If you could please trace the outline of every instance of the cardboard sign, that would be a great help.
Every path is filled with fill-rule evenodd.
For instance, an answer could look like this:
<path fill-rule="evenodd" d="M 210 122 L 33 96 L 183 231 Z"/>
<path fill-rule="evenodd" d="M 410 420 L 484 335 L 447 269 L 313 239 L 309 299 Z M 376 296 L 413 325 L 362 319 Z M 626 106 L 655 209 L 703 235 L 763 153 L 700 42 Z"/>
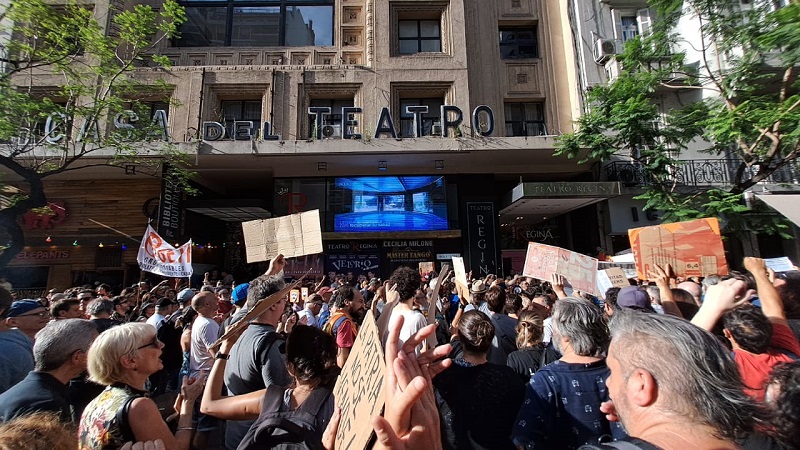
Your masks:
<path fill-rule="evenodd" d="M 664 267 L 668 264 L 672 267 L 675 275 L 683 277 L 716 275 L 727 275 L 728 267 L 721 238 L 719 223 L 715 217 L 694 220 L 633 229 L 628 231 L 630 242 L 636 264 L 637 274 L 640 279 L 647 279 L 655 264 Z"/>
<path fill-rule="evenodd" d="M 633 278 L 637 278 L 636 266 L 631 254 L 631 263 L 623 263 L 603 261 L 598 261 L 598 270 L 602 270 L 614 267 L 620 268 L 628 279 Z"/>
<path fill-rule="evenodd" d="M 300 291 L 301 293 L 301 299 L 304 301 L 308 298 L 309 294 L 309 288 L 307 287 L 302 287 Z"/>
<path fill-rule="evenodd" d="M 770 258 L 764 259 L 765 264 L 767 268 L 771 269 L 775 272 L 782 272 L 795 271 L 797 270 L 794 265 L 788 257 L 782 257 L 778 258 Z"/>
<path fill-rule="evenodd" d="M 191 253 L 191 241 L 177 248 L 167 243 L 149 224 L 142 240 L 137 256 L 137 261 L 141 270 L 166 277 L 179 278 L 190 278 L 193 272 Z"/>
<path fill-rule="evenodd" d="M 596 281 L 598 263 L 597 259 L 561 248 L 537 243 L 529 242 L 523 274 L 545 281 L 550 281 L 552 273 L 558 274 L 564 277 L 574 289 L 593 294 L 597 290 Z"/>
<path fill-rule="evenodd" d="M 464 264 L 463 257 L 453 257 L 452 260 L 453 264 L 453 268 L 456 280 L 456 281 L 461 283 L 465 287 L 469 287 L 466 275 L 465 265 Z"/>
<path fill-rule="evenodd" d="M 433 262 L 419 262 L 418 267 L 419 265 L 419 272 L 422 277 L 429 275 L 431 272 L 435 271 L 435 263 Z"/>
<path fill-rule="evenodd" d="M 596 281 L 597 290 L 596 294 L 599 296 L 604 298 L 606 292 L 613 287 L 625 287 L 630 285 L 625 273 L 621 268 L 615 267 L 598 270 Z"/>
<path fill-rule="evenodd" d="M 296 289 L 294 289 L 290 291 L 290 303 L 294 304 L 298 303 L 298 302 L 300 298 L 300 290 Z"/>
<path fill-rule="evenodd" d="M 283 254 L 287 258 L 309 255 L 323 252 L 319 214 L 319 209 L 307 212 L 301 213 L 276 218 L 243 222 L 242 225 L 248 263 L 267 261 L 279 254 Z"/>
<path fill-rule="evenodd" d="M 381 413 L 384 405 L 383 389 L 385 373 L 385 365 L 383 352 L 376 325 L 372 314 L 367 314 L 350 354 L 337 380 L 334 390 L 334 395 L 337 404 L 341 409 L 341 417 L 337 433 L 335 448 L 339 450 L 364 450 L 370 442 L 373 432 L 370 418 Z"/>

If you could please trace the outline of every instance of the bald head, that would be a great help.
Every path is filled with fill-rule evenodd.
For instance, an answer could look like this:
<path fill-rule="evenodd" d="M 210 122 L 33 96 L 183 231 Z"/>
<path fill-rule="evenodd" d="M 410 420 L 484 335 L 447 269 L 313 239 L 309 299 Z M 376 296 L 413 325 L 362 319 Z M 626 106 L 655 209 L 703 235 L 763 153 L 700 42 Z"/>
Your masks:
<path fill-rule="evenodd" d="M 684 290 L 690 293 L 694 299 L 696 304 L 699 306 L 701 303 L 702 288 L 700 284 L 690 281 L 686 281 L 678 284 L 677 288 Z"/>
<path fill-rule="evenodd" d="M 209 318 L 214 316 L 217 308 L 217 300 L 215 294 L 211 292 L 204 291 L 197 294 L 192 298 L 191 304 L 193 309 L 197 311 L 198 314 L 204 317 Z"/>

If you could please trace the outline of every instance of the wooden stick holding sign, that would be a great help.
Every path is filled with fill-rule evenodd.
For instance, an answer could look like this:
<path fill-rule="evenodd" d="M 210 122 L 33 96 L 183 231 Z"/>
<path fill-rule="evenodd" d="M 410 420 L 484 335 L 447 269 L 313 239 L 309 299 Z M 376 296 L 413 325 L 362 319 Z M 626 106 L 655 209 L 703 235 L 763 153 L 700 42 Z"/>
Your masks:
<path fill-rule="evenodd" d="M 428 296 L 428 324 L 436 324 L 436 317 L 437 305 L 439 297 L 438 293 L 443 283 L 450 271 L 450 267 L 447 263 L 443 263 L 437 278 L 436 284 L 434 289 L 429 289 Z M 427 337 L 427 348 L 432 349 L 436 347 L 437 343 L 435 333 Z"/>
<path fill-rule="evenodd" d="M 292 290 L 299 286 L 300 284 L 308 274 L 308 272 L 292 283 L 287 285 L 282 289 L 266 298 L 261 300 L 253 306 L 243 318 L 228 327 L 226 331 L 210 348 L 212 351 L 218 349 L 221 344 L 230 337 L 249 325 L 250 321 L 264 312 L 270 307 L 276 304 Z"/>

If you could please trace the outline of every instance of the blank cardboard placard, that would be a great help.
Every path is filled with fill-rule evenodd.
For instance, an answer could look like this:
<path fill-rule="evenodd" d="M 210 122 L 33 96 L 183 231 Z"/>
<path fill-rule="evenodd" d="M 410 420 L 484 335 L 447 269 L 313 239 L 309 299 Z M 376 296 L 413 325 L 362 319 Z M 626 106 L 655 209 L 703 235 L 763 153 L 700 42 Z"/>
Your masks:
<path fill-rule="evenodd" d="M 715 217 L 632 229 L 628 233 L 639 279 L 647 279 L 655 264 L 664 267 L 669 264 L 673 270 L 675 276 L 688 277 L 694 276 L 725 275 L 729 272 L 721 236 L 719 222 Z"/>
<path fill-rule="evenodd" d="M 335 448 L 339 450 L 364 450 L 370 442 L 373 432 L 370 418 L 381 413 L 384 405 L 383 389 L 385 373 L 385 363 L 378 331 L 372 314 L 367 314 L 350 354 L 337 380 L 334 390 L 334 396 L 337 404 L 341 409 L 341 417 L 337 433 Z"/>
<path fill-rule="evenodd" d="M 466 275 L 466 271 L 463 259 L 463 257 L 453 257 L 452 259 L 454 272 L 456 281 L 461 283 L 465 287 L 469 287 Z"/>
<path fill-rule="evenodd" d="M 267 261 L 278 254 L 282 254 L 287 258 L 314 254 L 323 252 L 319 210 L 305 212 L 276 218 L 243 222 L 242 225 L 245 242 L 247 259 L 248 263 Z"/>

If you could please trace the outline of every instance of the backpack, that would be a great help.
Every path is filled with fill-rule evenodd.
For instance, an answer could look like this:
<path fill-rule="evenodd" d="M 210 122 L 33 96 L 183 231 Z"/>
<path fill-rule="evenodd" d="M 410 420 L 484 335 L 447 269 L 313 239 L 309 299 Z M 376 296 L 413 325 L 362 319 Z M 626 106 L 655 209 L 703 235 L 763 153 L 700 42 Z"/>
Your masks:
<path fill-rule="evenodd" d="M 321 441 L 321 437 L 324 430 L 317 430 L 317 418 L 322 411 L 324 405 L 332 395 L 329 389 L 322 387 L 317 387 L 296 410 L 280 412 L 285 390 L 272 384 L 267 390 L 262 403 L 262 411 L 258 418 L 253 424 L 237 448 L 239 450 L 281 449 L 288 450 L 324 450 Z"/>
<path fill-rule="evenodd" d="M 162 350 L 161 359 L 165 368 L 170 369 L 180 368 L 183 358 L 183 354 L 180 342 L 183 329 L 176 328 L 177 317 L 173 315 L 163 321 L 157 331 L 157 339 L 165 345 Z"/>
<path fill-rule="evenodd" d="M 345 314 L 340 312 L 337 312 L 329 317 L 327 321 L 322 328 L 324 332 L 329 334 L 336 338 L 340 327 L 348 318 Z"/>

